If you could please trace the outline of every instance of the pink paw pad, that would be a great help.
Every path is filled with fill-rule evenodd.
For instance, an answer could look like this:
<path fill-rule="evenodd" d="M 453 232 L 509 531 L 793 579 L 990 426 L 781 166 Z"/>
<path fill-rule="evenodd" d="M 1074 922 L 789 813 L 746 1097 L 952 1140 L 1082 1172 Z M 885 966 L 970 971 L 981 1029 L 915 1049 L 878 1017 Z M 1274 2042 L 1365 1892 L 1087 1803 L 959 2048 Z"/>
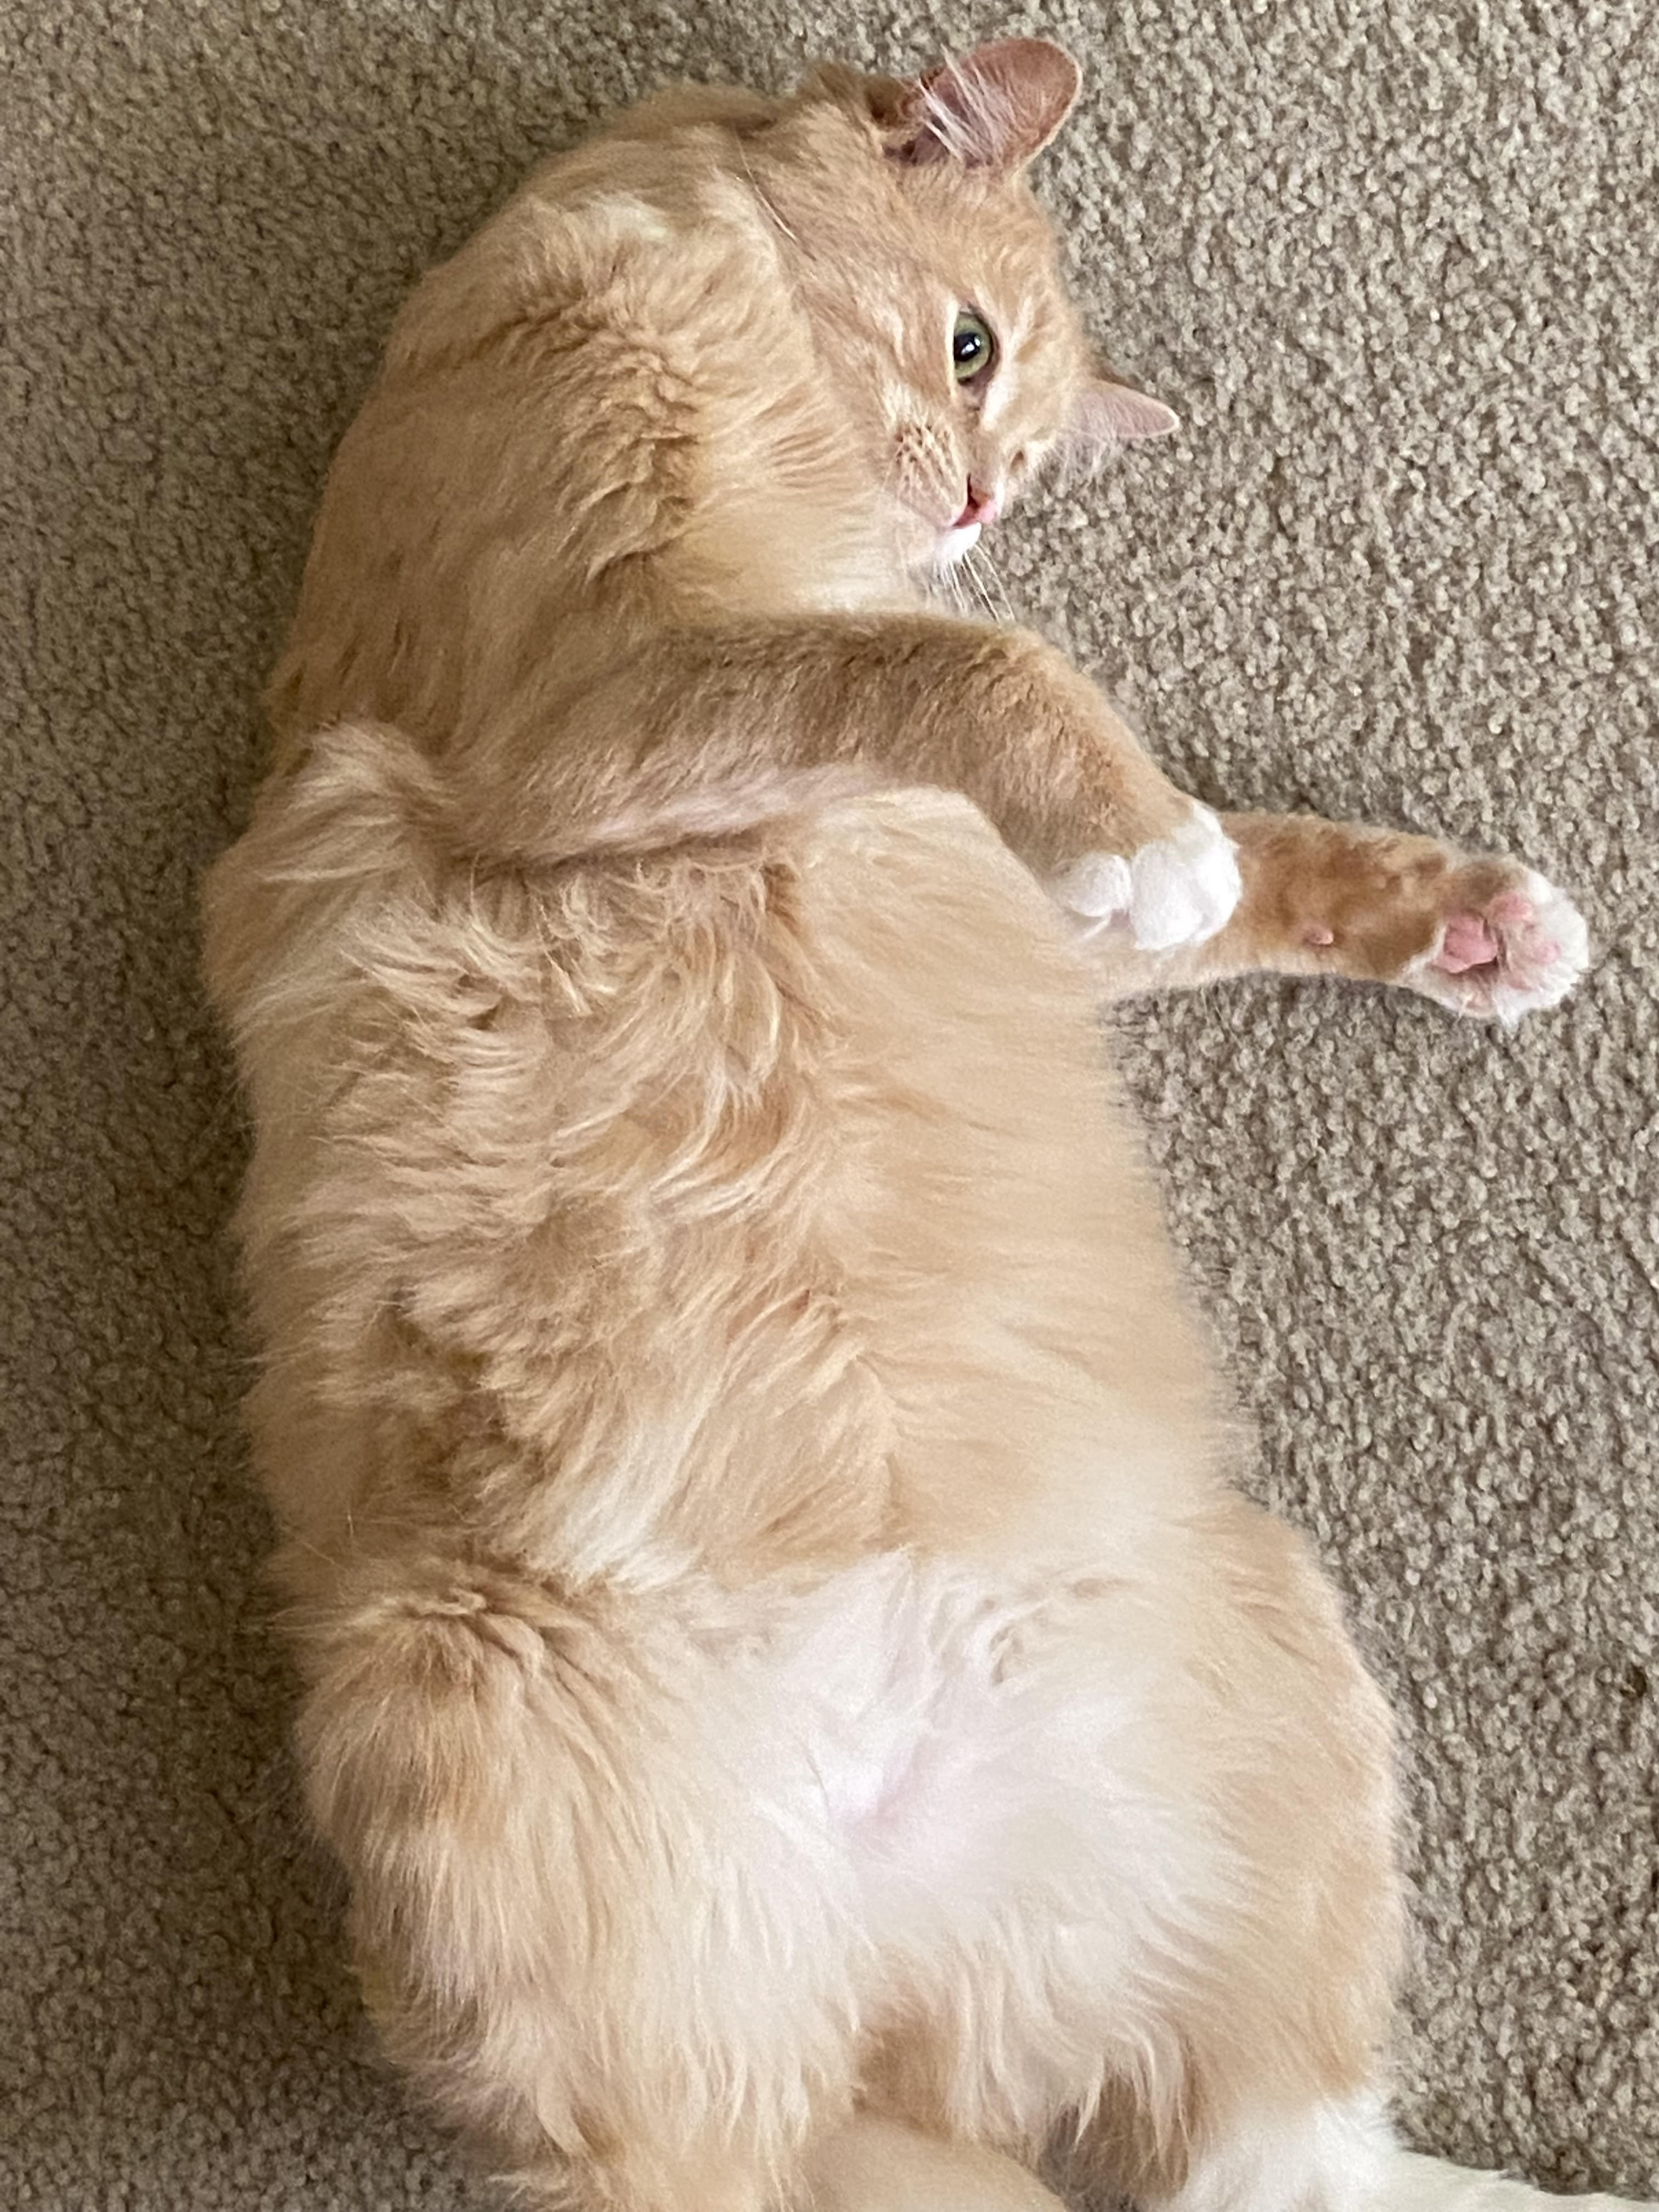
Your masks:
<path fill-rule="evenodd" d="M 1492 901 L 1487 910 L 1491 919 L 1501 924 L 1524 926 L 1531 923 L 1535 918 L 1536 910 L 1534 902 L 1522 891 L 1512 890 L 1501 894 Z"/>
<path fill-rule="evenodd" d="M 1466 913 L 1452 915 L 1445 923 L 1441 945 L 1434 963 L 1444 972 L 1454 975 L 1493 962 L 1498 958 L 1501 946 L 1484 917 Z M 1493 920 L 1511 919 L 1498 913 L 1498 907 L 1517 901 L 1527 908 L 1527 918 L 1530 918 L 1531 906 L 1517 894 L 1509 894 L 1495 903 L 1492 910 Z"/>
<path fill-rule="evenodd" d="M 1536 872 L 1526 871 L 1519 884 L 1447 915 L 1437 941 L 1411 970 L 1418 987 L 1461 1014 L 1490 1015 L 1510 1025 L 1534 1009 L 1557 1005 L 1573 987 L 1589 966 L 1589 936 L 1582 917 L 1570 902 Z"/>

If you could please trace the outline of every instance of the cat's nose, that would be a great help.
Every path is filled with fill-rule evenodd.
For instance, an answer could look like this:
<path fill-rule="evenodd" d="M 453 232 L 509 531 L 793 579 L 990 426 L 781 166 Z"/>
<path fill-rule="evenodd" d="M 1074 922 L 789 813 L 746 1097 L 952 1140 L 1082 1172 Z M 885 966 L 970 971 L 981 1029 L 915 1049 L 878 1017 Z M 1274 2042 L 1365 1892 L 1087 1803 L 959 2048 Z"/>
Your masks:
<path fill-rule="evenodd" d="M 993 522 L 999 509 L 995 491 L 986 489 L 971 477 L 968 483 L 967 503 L 952 526 L 958 529 Z"/>

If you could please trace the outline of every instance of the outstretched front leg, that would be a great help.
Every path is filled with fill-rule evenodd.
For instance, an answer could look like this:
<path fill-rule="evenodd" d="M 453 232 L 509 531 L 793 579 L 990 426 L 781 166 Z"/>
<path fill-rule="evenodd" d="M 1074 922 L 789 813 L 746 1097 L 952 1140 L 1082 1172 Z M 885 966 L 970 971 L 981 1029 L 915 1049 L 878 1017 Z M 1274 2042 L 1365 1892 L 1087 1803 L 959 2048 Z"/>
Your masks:
<path fill-rule="evenodd" d="M 502 860 L 553 861 L 746 830 L 838 800 L 911 786 L 954 790 L 971 799 L 1039 880 L 1087 915 L 1119 915 L 1129 945 L 1160 953 L 1218 930 L 1238 901 L 1242 883 L 1232 843 L 1215 816 L 1170 784 L 1095 686 L 1039 637 L 920 613 L 712 624 L 660 635 L 595 670 L 562 662 L 552 678 L 538 669 L 525 691 L 451 746 L 465 835 L 473 852 Z"/>
<path fill-rule="evenodd" d="M 597 668 L 561 663 L 451 747 L 463 836 L 478 856 L 546 862 L 745 830 L 837 799 L 906 786 L 933 786 L 967 795 L 1094 942 L 1112 995 L 1263 968 L 1401 982 L 1462 1012 L 1509 1018 L 1560 998 L 1585 965 L 1586 932 L 1571 907 L 1530 870 L 1504 860 L 1473 860 L 1439 842 L 1291 816 L 1216 816 L 1170 784 L 1093 684 L 1038 638 L 916 613 L 711 625 L 661 636 Z"/>
<path fill-rule="evenodd" d="M 1240 814 L 1220 817 L 1238 855 L 1243 895 L 1221 927 L 1199 940 L 1158 951 L 1138 944 L 1126 909 L 1079 917 L 1097 952 L 1113 998 L 1165 987 L 1193 985 L 1255 969 L 1391 983 L 1416 991 L 1460 1013 L 1512 1023 L 1526 1012 L 1555 1005 L 1571 989 L 1588 965 L 1588 932 L 1576 908 L 1535 870 L 1512 860 L 1470 855 L 1440 840 L 1297 816 Z"/>

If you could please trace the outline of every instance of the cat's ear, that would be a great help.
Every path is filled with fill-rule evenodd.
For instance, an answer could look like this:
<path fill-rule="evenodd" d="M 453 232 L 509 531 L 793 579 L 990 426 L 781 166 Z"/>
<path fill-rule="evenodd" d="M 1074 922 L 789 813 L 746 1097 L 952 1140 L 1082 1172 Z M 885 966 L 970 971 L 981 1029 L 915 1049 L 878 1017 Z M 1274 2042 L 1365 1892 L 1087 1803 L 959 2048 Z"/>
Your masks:
<path fill-rule="evenodd" d="M 1180 427 L 1180 417 L 1164 403 L 1121 384 L 1098 378 L 1087 386 L 1073 408 L 1067 428 L 1070 438 L 1092 457 L 1121 442 L 1169 434 Z"/>
<path fill-rule="evenodd" d="M 950 159 L 967 167 L 1010 172 L 1028 163 L 1057 133 L 1076 100 L 1081 79 L 1078 64 L 1063 49 L 1042 39 L 1013 38 L 987 44 L 902 87 L 888 151 L 895 158 L 912 164 Z"/>

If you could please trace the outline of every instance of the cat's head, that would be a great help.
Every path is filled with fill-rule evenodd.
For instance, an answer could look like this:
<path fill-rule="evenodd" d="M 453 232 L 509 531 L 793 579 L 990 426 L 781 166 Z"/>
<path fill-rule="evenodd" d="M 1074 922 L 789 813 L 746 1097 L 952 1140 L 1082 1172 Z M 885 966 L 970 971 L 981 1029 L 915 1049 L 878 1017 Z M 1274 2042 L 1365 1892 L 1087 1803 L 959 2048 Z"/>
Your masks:
<path fill-rule="evenodd" d="M 1027 184 L 1027 166 L 1059 130 L 1078 94 L 1079 68 L 1063 50 L 1042 40 L 1012 39 L 988 45 L 912 81 L 875 78 L 833 66 L 818 72 L 786 110 L 756 171 L 757 187 L 789 241 L 799 293 L 812 319 L 817 350 L 860 429 L 861 465 L 876 471 L 908 563 L 918 568 L 946 564 L 966 550 L 1049 456 L 1063 447 L 1085 458 L 1119 441 L 1158 434 L 1176 427 L 1171 410 L 1101 374 L 1060 281 L 1052 228 Z"/>

